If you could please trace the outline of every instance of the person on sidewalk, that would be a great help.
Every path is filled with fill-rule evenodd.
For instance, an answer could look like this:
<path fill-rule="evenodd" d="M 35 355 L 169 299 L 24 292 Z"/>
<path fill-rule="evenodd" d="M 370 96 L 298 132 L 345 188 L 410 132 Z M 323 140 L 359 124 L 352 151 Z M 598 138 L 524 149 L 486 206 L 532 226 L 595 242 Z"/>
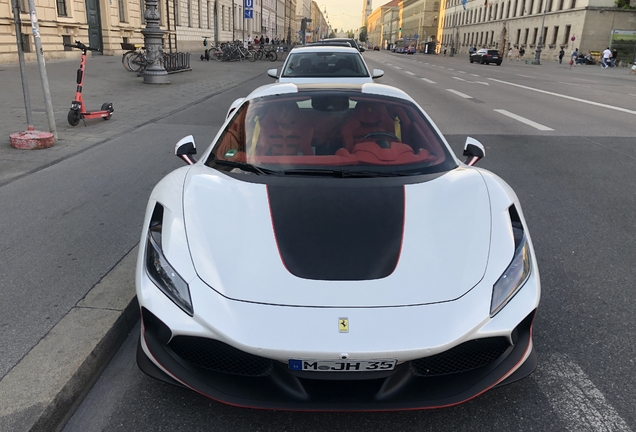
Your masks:
<path fill-rule="evenodd" d="M 609 60 L 610 61 L 612 54 L 608 46 L 603 52 L 602 57 L 602 66 L 603 68 L 607 68 L 611 66 L 608 65 Z"/>
<path fill-rule="evenodd" d="M 509 47 L 507 55 L 509 61 L 512 60 L 513 55 L 513 51 L 512 47 Z"/>
<path fill-rule="evenodd" d="M 443 56 L 445 57 L 447 52 L 447 48 L 448 47 L 444 46 L 443 51 Z"/>
<path fill-rule="evenodd" d="M 525 60 L 523 58 L 525 54 L 525 50 L 523 46 L 519 49 L 519 58 L 521 61 Z"/>
<path fill-rule="evenodd" d="M 571 56 L 570 65 L 570 69 L 573 65 L 576 66 L 576 62 L 579 54 L 578 52 L 578 48 L 576 48 L 572 51 Z"/>
<path fill-rule="evenodd" d="M 563 48 L 561 48 L 559 52 L 558 59 L 559 57 L 559 64 L 562 64 L 562 60 L 564 56 L 565 53 Z"/>
<path fill-rule="evenodd" d="M 611 66 L 613 67 L 617 66 L 617 63 L 618 53 L 615 47 L 613 50 L 612 48 Z"/>

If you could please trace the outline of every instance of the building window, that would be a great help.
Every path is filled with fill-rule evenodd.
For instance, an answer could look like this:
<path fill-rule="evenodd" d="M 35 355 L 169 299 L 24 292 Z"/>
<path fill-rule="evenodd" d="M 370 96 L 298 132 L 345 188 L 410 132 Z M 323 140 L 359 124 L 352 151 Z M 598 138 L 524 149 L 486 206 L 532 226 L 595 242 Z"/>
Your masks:
<path fill-rule="evenodd" d="M 542 39 L 541 44 L 542 42 L 542 46 L 545 46 L 547 38 L 548 27 L 544 27 L 543 32 Z"/>
<path fill-rule="evenodd" d="M 558 36 L 559 27 L 557 26 L 554 27 L 554 28 L 552 40 L 551 45 L 554 47 L 556 45 Z"/>
<path fill-rule="evenodd" d="M 564 35 L 563 44 L 566 45 L 569 43 L 570 34 L 571 30 L 571 25 L 566 25 L 565 27 L 565 31 Z"/>
<path fill-rule="evenodd" d="M 58 16 L 62 16 L 65 17 L 67 16 L 67 12 L 65 0 L 57 0 L 56 2 L 57 8 L 57 12 Z"/>
<path fill-rule="evenodd" d="M 532 15 L 533 14 L 534 0 L 530 0 L 530 2 L 528 8 L 528 15 Z"/>
<path fill-rule="evenodd" d="M 536 45 L 537 41 L 538 32 L 538 28 L 534 28 L 533 33 L 532 44 L 533 46 Z"/>
<path fill-rule="evenodd" d="M 124 7 L 124 0 L 118 0 L 118 4 L 119 20 L 121 22 L 126 22 L 125 12 Z"/>
<path fill-rule="evenodd" d="M 67 44 L 70 45 L 72 44 L 71 36 L 69 35 L 64 35 L 63 34 L 62 39 L 63 37 L 64 51 L 72 51 L 72 49 L 70 46 L 66 46 Z"/>
<path fill-rule="evenodd" d="M 27 53 L 31 52 L 31 47 L 29 34 L 21 33 L 20 36 L 23 52 Z"/>
<path fill-rule="evenodd" d="M 140 0 L 140 7 L 141 23 L 144 24 L 146 23 L 145 18 L 145 0 Z M 175 26 L 176 24 L 176 19 L 177 21 L 176 13 L 175 15 Z"/>
<path fill-rule="evenodd" d="M 522 0 L 520 11 L 520 16 L 524 16 L 525 14 L 525 0 Z"/>
<path fill-rule="evenodd" d="M 576 6 L 576 0 L 572 0 L 571 5 L 571 9 L 574 9 Z"/>
<path fill-rule="evenodd" d="M 187 2 L 187 11 L 188 23 L 188 27 L 192 27 L 192 14 L 191 1 L 193 0 L 186 0 Z"/>
<path fill-rule="evenodd" d="M 202 2 L 201 0 L 197 0 L 197 5 L 198 18 L 197 20 L 199 29 L 200 28 L 202 28 Z"/>
<path fill-rule="evenodd" d="M 517 32 L 516 36 L 516 40 L 515 44 L 518 46 L 520 42 L 521 34 L 521 29 L 518 29 Z"/>
<path fill-rule="evenodd" d="M 27 0 L 18 0 L 18 7 L 21 13 L 28 13 L 29 11 L 28 3 Z"/>
<path fill-rule="evenodd" d="M 527 45 L 528 41 L 529 32 L 529 28 L 526 28 L 524 34 L 524 45 Z"/>

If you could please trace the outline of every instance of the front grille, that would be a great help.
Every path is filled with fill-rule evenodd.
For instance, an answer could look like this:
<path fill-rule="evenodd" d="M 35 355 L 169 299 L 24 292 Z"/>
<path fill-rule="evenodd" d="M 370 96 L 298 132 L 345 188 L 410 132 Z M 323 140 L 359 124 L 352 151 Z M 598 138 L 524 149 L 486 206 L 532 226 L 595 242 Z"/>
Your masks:
<path fill-rule="evenodd" d="M 464 372 L 479 368 L 490 364 L 496 360 L 507 350 L 510 345 L 508 339 L 504 337 L 495 337 L 473 340 L 463 343 L 445 352 L 428 357 L 418 359 L 410 362 L 411 371 L 416 375 L 423 376 L 437 376 Z"/>
<path fill-rule="evenodd" d="M 205 338 L 188 336 L 177 336 L 172 339 L 168 346 L 181 358 L 194 366 L 213 371 L 246 376 L 259 376 L 267 374 L 272 369 L 272 361 L 268 359 L 256 356 L 239 350 L 219 341 Z"/>

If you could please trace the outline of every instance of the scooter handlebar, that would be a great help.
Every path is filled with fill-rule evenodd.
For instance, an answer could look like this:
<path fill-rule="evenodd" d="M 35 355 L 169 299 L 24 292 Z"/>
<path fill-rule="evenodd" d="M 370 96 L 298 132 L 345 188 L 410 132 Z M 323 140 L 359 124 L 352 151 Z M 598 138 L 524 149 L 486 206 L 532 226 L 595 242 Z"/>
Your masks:
<path fill-rule="evenodd" d="M 64 43 L 63 45 L 66 47 L 76 48 L 78 49 L 90 51 L 99 51 L 99 49 L 97 48 L 87 46 L 83 44 L 79 41 L 75 41 L 75 44 L 70 44 Z"/>

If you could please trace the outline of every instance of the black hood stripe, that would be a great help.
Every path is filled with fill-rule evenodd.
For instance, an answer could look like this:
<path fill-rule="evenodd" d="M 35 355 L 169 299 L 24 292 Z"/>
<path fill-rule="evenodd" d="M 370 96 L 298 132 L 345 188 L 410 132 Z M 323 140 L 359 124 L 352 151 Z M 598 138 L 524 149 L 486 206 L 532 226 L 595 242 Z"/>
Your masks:
<path fill-rule="evenodd" d="M 405 218 L 405 186 L 384 186 L 337 187 L 312 184 L 308 185 L 275 186 L 269 185 L 267 189 L 273 228 L 281 259 L 289 272 L 300 278 L 319 280 L 369 280 L 387 277 L 395 270 L 401 253 Z"/>

